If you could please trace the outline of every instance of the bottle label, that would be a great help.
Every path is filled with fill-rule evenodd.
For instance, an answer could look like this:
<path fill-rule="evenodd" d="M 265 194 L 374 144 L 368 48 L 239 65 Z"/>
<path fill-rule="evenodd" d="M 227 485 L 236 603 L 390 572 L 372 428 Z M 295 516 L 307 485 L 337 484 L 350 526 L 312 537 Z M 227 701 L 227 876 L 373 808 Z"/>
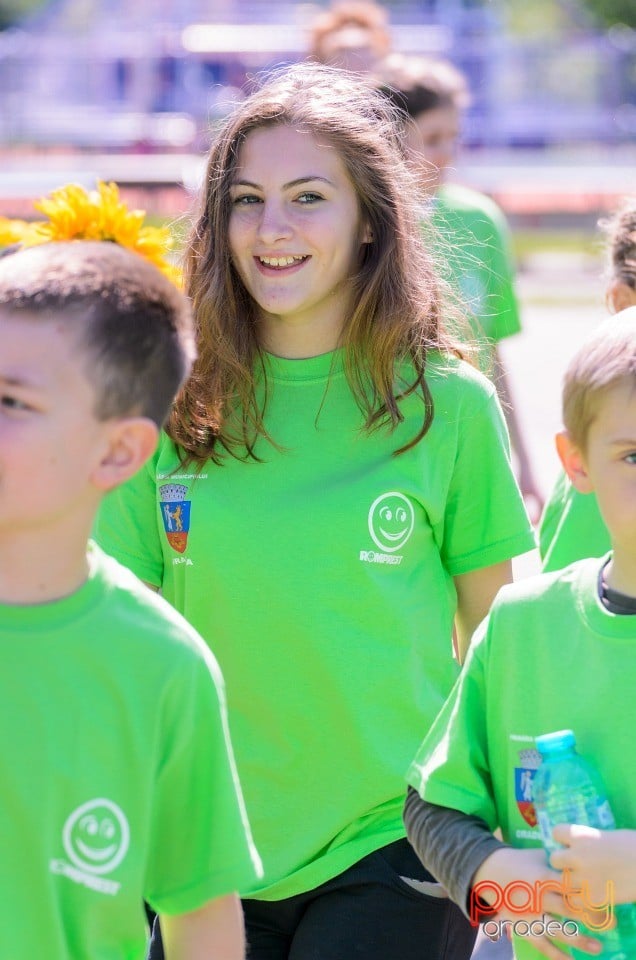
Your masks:
<path fill-rule="evenodd" d="M 598 824 L 600 829 L 615 829 L 615 821 L 608 801 L 604 799 L 597 807 Z"/>
<path fill-rule="evenodd" d="M 544 848 L 550 853 L 559 848 L 559 844 L 552 838 L 552 830 L 553 824 L 549 815 L 546 810 L 539 809 L 537 812 L 539 829 L 541 834 L 541 838 Z"/>

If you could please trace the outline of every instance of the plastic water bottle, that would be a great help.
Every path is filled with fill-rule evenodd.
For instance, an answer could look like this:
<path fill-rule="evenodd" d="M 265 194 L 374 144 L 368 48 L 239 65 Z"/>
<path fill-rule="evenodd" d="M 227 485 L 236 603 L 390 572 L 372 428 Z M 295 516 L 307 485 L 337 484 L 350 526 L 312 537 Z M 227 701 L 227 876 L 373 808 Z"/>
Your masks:
<path fill-rule="evenodd" d="M 569 729 L 536 737 L 536 746 L 542 757 L 542 761 L 533 778 L 533 799 L 544 848 L 548 856 L 561 846 L 552 838 L 552 830 L 557 823 L 575 823 L 601 829 L 616 829 L 615 820 L 598 772 L 589 762 L 577 753 L 574 733 Z M 579 925 L 580 932 L 597 939 L 603 946 L 600 956 L 609 960 L 634 960 L 636 956 L 636 905 L 623 904 L 614 906 L 617 927 L 599 933 Z M 572 957 L 589 959 L 591 955 L 570 947 Z"/>

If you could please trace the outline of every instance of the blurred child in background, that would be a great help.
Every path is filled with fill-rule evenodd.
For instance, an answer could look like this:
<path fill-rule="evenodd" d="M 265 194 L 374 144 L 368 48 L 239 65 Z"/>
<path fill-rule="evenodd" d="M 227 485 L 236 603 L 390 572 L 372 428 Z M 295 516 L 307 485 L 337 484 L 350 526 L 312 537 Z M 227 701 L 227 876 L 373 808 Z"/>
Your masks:
<path fill-rule="evenodd" d="M 581 493 L 570 481 L 566 473 L 562 471 L 546 504 L 540 527 L 540 550 L 544 571 L 557 570 L 576 560 L 591 556 L 602 556 L 609 548 L 609 535 L 599 511 L 595 492 Z M 631 198 L 610 219 L 599 222 L 607 239 L 607 277 L 606 302 L 610 312 L 615 313 L 636 304 L 636 198 Z"/>
<path fill-rule="evenodd" d="M 542 496 L 536 481 L 512 397 L 508 374 L 500 356 L 499 341 L 520 331 L 519 309 L 514 287 L 514 270 L 508 226 L 502 212 L 491 199 L 469 188 L 446 182 L 448 173 L 456 157 L 461 134 L 462 114 L 470 99 L 464 76 L 447 60 L 394 56 L 385 63 L 383 70 L 384 91 L 409 119 L 404 125 L 406 145 L 419 177 L 420 186 L 427 200 L 423 208 L 423 227 L 426 240 L 433 246 L 436 258 L 445 276 L 451 281 L 468 313 L 481 369 L 494 380 L 501 398 L 516 459 L 520 487 L 533 516 L 538 520 L 542 504 Z"/>
<path fill-rule="evenodd" d="M 388 16 L 385 9 L 371 0 L 345 0 L 333 4 L 316 18 L 311 27 L 309 45 L 309 57 L 320 63 L 359 73 L 376 73 L 391 47 L 391 41 L 388 25 Z"/>

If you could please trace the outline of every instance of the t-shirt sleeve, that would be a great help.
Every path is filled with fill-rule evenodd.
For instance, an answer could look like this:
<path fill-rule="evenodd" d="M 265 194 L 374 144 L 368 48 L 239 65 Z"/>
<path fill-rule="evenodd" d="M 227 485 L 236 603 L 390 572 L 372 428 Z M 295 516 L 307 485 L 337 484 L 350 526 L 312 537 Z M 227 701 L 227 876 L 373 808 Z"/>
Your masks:
<path fill-rule="evenodd" d="M 223 682 L 218 666 L 209 651 L 204 650 L 185 669 L 176 674 L 158 709 L 161 713 L 163 743 L 158 746 L 160 759 L 150 823 L 149 853 L 145 898 L 157 913 L 177 914 L 197 909 L 207 901 L 254 885 L 254 880 L 262 876 L 262 867 L 252 840 L 234 760 L 228 729 Z"/>
<path fill-rule="evenodd" d="M 451 693 L 416 755 L 407 773 L 407 781 L 427 803 L 456 810 L 465 814 L 481 818 L 492 832 L 497 828 L 498 822 L 488 761 L 487 727 L 486 656 L 489 622 L 488 617 L 479 627 L 472 642 L 466 662 Z"/>
<path fill-rule="evenodd" d="M 155 462 L 154 458 L 126 483 L 107 494 L 100 507 L 93 530 L 93 537 L 102 549 L 131 570 L 141 579 L 157 587 L 162 586 L 164 565 L 162 549 L 158 526 L 156 499 Z"/>
<path fill-rule="evenodd" d="M 443 561 L 450 574 L 455 576 L 492 565 L 533 549 L 535 545 L 534 534 L 512 469 L 508 434 L 503 415 L 494 387 L 484 379 L 483 386 L 476 384 L 467 396 L 459 415 L 457 453 L 448 493 L 441 551 Z"/>

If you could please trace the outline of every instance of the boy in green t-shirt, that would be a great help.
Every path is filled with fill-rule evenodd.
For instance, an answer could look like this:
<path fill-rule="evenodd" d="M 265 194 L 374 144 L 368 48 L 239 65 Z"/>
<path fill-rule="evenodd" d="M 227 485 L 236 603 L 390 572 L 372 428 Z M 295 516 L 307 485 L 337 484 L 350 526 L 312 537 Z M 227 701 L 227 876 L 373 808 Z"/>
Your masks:
<path fill-rule="evenodd" d="M 77 241 L 24 248 L 0 260 L 0 639 L 3 651 L 0 690 L 2 840 L 0 922 L 0 955 L 9 958 L 43 957 L 54 960 L 141 960 L 145 952 L 144 898 L 162 917 L 169 960 L 239 960 L 244 954 L 240 908 L 234 891 L 251 883 L 261 870 L 249 833 L 228 736 L 222 676 L 206 645 L 174 610 L 88 540 L 100 498 L 131 476 L 151 454 L 173 397 L 190 370 L 194 352 L 191 314 L 185 297 L 148 262 L 114 244 Z"/>
<path fill-rule="evenodd" d="M 636 307 L 631 307 L 597 329 L 574 357 L 565 376 L 563 407 L 564 430 L 557 438 L 557 449 L 572 484 L 581 492 L 595 491 L 611 540 L 612 552 L 601 559 L 582 560 L 562 570 L 504 587 L 477 633 L 461 676 L 410 768 L 405 817 L 409 838 L 423 861 L 465 912 L 475 914 L 475 887 L 483 881 L 505 888 L 508 884 L 551 881 L 551 886 L 526 914 L 503 910 L 488 918 L 494 934 L 500 920 L 541 919 L 543 926 L 516 928 L 515 955 L 519 958 L 564 957 L 557 945 L 599 952 L 588 936 L 572 937 L 573 926 L 545 924 L 549 915 L 581 919 L 570 899 L 554 885 L 569 883 L 572 890 L 588 889 L 588 903 L 607 903 L 607 883 L 614 883 L 614 904 L 636 901 L 636 766 L 633 761 L 633 732 L 636 725 L 636 707 L 633 691 L 636 680 Z M 589 756 L 600 770 L 619 830 L 601 831 L 573 824 L 556 826 L 553 836 L 563 847 L 552 855 L 550 870 L 541 849 L 511 849 L 541 846 L 532 799 L 532 777 L 541 760 L 533 741 L 537 735 L 565 728 L 573 728 L 581 754 Z M 497 908 L 496 886 L 488 889 L 482 916 Z M 505 844 L 491 834 L 499 826 Z"/>

